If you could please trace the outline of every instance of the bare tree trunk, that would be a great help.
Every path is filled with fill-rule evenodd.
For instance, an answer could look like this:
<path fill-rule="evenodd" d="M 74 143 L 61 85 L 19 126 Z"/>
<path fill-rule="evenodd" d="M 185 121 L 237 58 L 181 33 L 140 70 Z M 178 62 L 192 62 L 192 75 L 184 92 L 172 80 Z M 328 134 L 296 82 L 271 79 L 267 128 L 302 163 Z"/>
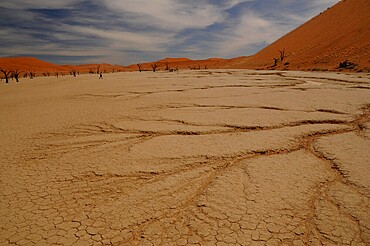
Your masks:
<path fill-rule="evenodd" d="M 0 67 L 0 71 L 4 74 L 5 79 L 5 83 L 9 83 L 9 76 L 10 76 L 12 72 L 7 70 L 5 70 L 1 68 Z"/>
<path fill-rule="evenodd" d="M 274 63 L 273 67 L 277 66 L 278 60 L 278 58 L 274 58 Z"/>
<path fill-rule="evenodd" d="M 31 70 L 28 71 L 30 79 L 33 79 L 34 78 L 36 74 L 35 75 L 35 71 Z"/>
<path fill-rule="evenodd" d="M 285 49 L 281 50 L 278 50 L 280 54 L 280 60 L 282 63 L 284 59 L 288 57 L 287 56 L 285 50 Z"/>
<path fill-rule="evenodd" d="M 142 64 L 138 63 L 137 65 L 140 73 L 141 71 L 142 73 Z"/>
<path fill-rule="evenodd" d="M 165 64 L 165 70 L 168 71 L 170 70 L 169 63 L 167 61 Z"/>
<path fill-rule="evenodd" d="M 153 72 L 157 72 L 156 71 L 159 66 L 159 65 L 155 63 L 156 64 L 151 64 L 151 65 Z"/>
<path fill-rule="evenodd" d="M 17 70 L 13 70 L 15 71 L 12 71 L 12 76 L 15 78 L 16 82 L 19 82 L 19 75 L 20 75 L 22 71 Z"/>

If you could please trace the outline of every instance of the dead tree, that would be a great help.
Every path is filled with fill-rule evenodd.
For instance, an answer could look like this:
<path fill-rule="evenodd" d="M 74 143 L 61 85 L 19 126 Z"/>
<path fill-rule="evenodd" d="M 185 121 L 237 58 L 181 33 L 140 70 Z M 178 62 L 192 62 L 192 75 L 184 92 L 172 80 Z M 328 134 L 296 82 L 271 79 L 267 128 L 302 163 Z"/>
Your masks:
<path fill-rule="evenodd" d="M 59 72 L 55 72 L 55 75 L 58 79 L 59 75 Z"/>
<path fill-rule="evenodd" d="M 138 67 L 139 72 L 142 72 L 143 71 L 142 66 L 143 65 L 139 63 L 135 65 L 139 66 Z"/>
<path fill-rule="evenodd" d="M 35 71 L 30 69 L 29 71 L 28 69 L 28 72 L 30 79 L 33 79 L 36 75 Z"/>
<path fill-rule="evenodd" d="M 284 59 L 288 57 L 286 54 L 285 49 L 281 50 L 278 50 L 280 54 L 280 60 L 282 63 Z"/>
<path fill-rule="evenodd" d="M 98 65 L 97 70 L 97 74 L 100 74 L 100 69 L 101 65 Z"/>
<path fill-rule="evenodd" d="M 163 65 L 165 65 L 165 70 L 168 71 L 170 70 L 169 63 L 167 62 Z"/>
<path fill-rule="evenodd" d="M 70 75 L 74 75 L 72 76 L 76 77 L 77 71 L 76 69 L 72 69 L 71 71 L 70 69 Z"/>
<path fill-rule="evenodd" d="M 159 67 L 159 65 L 155 63 L 153 64 L 151 64 L 151 65 L 153 72 L 156 72 L 158 67 Z"/>
<path fill-rule="evenodd" d="M 0 70 L 3 74 L 5 78 L 5 80 L 6 82 L 4 83 L 9 83 L 9 77 L 11 76 L 12 72 L 12 71 L 5 70 L 1 68 L 0 69 Z"/>
<path fill-rule="evenodd" d="M 19 83 L 19 75 L 23 72 L 18 70 L 13 70 L 12 73 L 12 77 L 14 77 L 17 83 L 18 81 Z"/>
<path fill-rule="evenodd" d="M 274 59 L 274 63 L 273 67 L 276 67 L 279 60 L 278 58 L 272 58 Z"/>

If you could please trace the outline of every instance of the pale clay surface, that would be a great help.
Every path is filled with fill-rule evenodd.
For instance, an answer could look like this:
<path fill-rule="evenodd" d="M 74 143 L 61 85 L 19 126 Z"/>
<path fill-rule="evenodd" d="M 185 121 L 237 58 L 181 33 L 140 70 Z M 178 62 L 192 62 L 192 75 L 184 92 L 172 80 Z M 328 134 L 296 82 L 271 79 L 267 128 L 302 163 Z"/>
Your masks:
<path fill-rule="evenodd" d="M 82 75 L 78 77 L 38 78 L 0 85 L 0 245 L 365 245 L 370 245 L 370 119 L 370 76 L 366 74 L 350 74 L 258 71 L 237 70 L 180 71 L 176 73 L 128 73 L 106 74 L 101 81 L 97 75 Z"/>

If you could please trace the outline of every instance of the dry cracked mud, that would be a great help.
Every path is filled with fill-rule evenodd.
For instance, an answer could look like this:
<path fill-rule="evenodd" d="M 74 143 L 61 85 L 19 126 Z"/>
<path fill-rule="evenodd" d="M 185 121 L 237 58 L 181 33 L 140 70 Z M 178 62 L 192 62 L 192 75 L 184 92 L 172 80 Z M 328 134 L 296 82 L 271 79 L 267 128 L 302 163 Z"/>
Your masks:
<path fill-rule="evenodd" d="M 0 245 L 365 245 L 370 245 L 370 74 L 356 74 L 252 71 L 246 70 L 204 70 L 173 73 L 127 73 L 107 74 L 102 81 L 94 75 L 83 75 L 78 77 L 40 78 L 0 86 L 0 144 Z"/>

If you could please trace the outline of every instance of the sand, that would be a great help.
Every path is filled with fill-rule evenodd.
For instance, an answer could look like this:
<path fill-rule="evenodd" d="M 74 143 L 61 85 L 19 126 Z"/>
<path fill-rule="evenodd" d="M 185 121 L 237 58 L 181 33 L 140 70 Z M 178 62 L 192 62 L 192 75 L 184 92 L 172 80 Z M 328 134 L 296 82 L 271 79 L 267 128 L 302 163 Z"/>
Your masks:
<path fill-rule="evenodd" d="M 370 118 L 370 74 L 351 74 L 238 70 L 200 70 L 169 73 L 135 72 L 104 74 L 101 81 L 97 75 L 89 75 L 23 79 L 18 83 L 0 84 L 0 245 L 213 245 L 370 245 L 370 231 L 369 198 L 370 194 Z"/>

